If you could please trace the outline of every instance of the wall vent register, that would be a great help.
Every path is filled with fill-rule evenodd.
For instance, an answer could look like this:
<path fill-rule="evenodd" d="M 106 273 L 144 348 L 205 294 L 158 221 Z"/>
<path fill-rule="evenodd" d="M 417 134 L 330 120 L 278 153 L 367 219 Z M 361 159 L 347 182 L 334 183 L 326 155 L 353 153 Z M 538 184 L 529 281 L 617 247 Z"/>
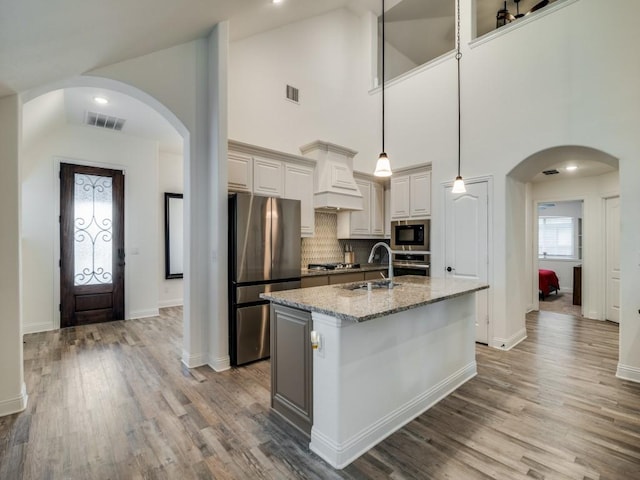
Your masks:
<path fill-rule="evenodd" d="M 111 130 L 121 131 L 126 121 L 125 119 L 120 118 L 95 112 L 87 111 L 85 117 L 85 124 L 88 125 Z"/>
<path fill-rule="evenodd" d="M 299 103 L 299 89 L 290 85 L 286 85 L 286 98 L 296 103 Z"/>

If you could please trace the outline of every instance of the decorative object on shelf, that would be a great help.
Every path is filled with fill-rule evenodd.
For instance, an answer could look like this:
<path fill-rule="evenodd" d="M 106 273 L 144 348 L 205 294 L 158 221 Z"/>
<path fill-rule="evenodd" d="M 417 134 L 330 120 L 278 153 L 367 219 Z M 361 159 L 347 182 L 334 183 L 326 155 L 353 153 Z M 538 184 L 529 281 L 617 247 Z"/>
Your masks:
<path fill-rule="evenodd" d="M 392 175 L 392 172 L 389 159 L 385 151 L 384 141 L 385 139 L 385 133 L 384 129 L 385 125 L 385 1 L 382 0 L 382 14 L 381 18 L 382 26 L 382 49 L 381 54 L 382 68 L 381 78 L 382 76 L 381 85 L 382 107 L 382 150 L 377 161 L 374 175 L 380 177 L 388 177 Z"/>
<path fill-rule="evenodd" d="M 522 0 L 514 0 L 516 7 L 517 11 L 516 15 L 511 14 L 507 8 L 505 0 L 503 8 L 499 10 L 496 15 L 496 28 L 499 28 L 519 18 L 521 18 L 534 12 L 546 6 L 549 2 L 549 0 L 543 0 L 533 6 L 530 10 L 525 13 L 519 13 L 519 2 Z"/>
<path fill-rule="evenodd" d="M 456 32 L 457 36 L 456 45 L 456 53 L 455 57 L 457 62 L 457 95 L 458 117 L 458 173 L 453 184 L 452 193 L 465 193 L 466 191 L 465 184 L 460 172 L 461 164 L 461 96 L 460 89 L 461 91 L 460 72 L 460 60 L 462 56 L 460 48 L 460 0 L 457 0 L 457 21 Z"/>

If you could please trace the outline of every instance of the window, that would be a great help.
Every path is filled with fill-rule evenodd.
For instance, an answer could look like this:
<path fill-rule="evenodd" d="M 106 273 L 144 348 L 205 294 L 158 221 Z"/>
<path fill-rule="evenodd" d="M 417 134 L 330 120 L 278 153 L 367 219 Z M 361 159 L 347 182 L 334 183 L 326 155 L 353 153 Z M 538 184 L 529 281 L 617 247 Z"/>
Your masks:
<path fill-rule="evenodd" d="M 580 257 L 577 238 L 578 236 L 578 219 L 573 217 L 549 216 L 539 216 L 539 229 L 538 254 L 540 258 L 558 257 L 575 259 Z"/>

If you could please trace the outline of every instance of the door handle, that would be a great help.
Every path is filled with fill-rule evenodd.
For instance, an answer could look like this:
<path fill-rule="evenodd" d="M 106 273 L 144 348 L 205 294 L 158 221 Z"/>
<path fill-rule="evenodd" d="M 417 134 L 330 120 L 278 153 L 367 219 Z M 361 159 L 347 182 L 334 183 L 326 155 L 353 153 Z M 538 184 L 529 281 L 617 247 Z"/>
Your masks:
<path fill-rule="evenodd" d="M 449 266 L 449 267 L 446 268 L 447 273 L 448 272 L 452 272 L 451 271 L 455 270 L 455 269 Z"/>
<path fill-rule="evenodd" d="M 125 264 L 124 260 L 125 258 L 125 252 L 124 248 L 119 248 L 117 253 L 119 261 L 119 266 L 124 266 Z"/>

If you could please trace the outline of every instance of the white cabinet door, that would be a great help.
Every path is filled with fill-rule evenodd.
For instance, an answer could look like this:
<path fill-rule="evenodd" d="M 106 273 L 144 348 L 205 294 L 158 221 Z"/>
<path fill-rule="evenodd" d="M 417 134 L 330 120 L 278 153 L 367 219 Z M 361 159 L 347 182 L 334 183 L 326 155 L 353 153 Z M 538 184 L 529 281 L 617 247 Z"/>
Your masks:
<path fill-rule="evenodd" d="M 391 209 L 390 205 L 391 201 L 391 189 L 385 189 L 384 192 L 384 238 L 391 238 Z"/>
<path fill-rule="evenodd" d="M 396 177 L 392 177 L 391 182 L 391 219 L 406 218 L 410 216 L 410 176 L 398 176 Z"/>
<path fill-rule="evenodd" d="M 253 168 L 253 164 L 252 157 L 238 153 L 228 152 L 228 188 L 230 191 L 243 192 L 252 192 Z"/>
<path fill-rule="evenodd" d="M 382 185 L 375 183 L 371 183 L 371 195 L 370 218 L 371 234 L 375 236 L 380 236 L 384 235 L 384 189 Z"/>
<path fill-rule="evenodd" d="M 371 232 L 370 213 L 371 209 L 371 191 L 372 185 L 370 181 L 355 179 L 356 183 L 363 197 L 363 210 L 351 212 L 351 223 L 350 232 L 351 236 L 365 235 L 369 235 Z"/>
<path fill-rule="evenodd" d="M 384 234 L 385 198 L 384 188 L 378 183 L 364 179 L 356 178 L 355 181 L 363 197 L 363 210 L 350 212 L 346 211 L 338 212 L 338 223 L 337 228 L 338 238 L 342 239 L 353 238 L 382 238 Z"/>
<path fill-rule="evenodd" d="M 315 225 L 315 214 L 313 201 L 314 185 L 313 179 L 314 169 L 306 166 L 291 164 L 285 164 L 285 188 L 284 197 L 290 199 L 296 199 L 301 201 L 301 236 L 306 237 L 310 237 L 314 235 Z"/>
<path fill-rule="evenodd" d="M 431 172 L 424 172 L 410 175 L 410 217 L 422 217 L 431 215 L 430 206 Z"/>
<path fill-rule="evenodd" d="M 282 197 L 284 193 L 283 182 L 283 165 L 280 161 L 264 159 L 258 157 L 254 157 L 254 193 L 260 195 Z"/>

